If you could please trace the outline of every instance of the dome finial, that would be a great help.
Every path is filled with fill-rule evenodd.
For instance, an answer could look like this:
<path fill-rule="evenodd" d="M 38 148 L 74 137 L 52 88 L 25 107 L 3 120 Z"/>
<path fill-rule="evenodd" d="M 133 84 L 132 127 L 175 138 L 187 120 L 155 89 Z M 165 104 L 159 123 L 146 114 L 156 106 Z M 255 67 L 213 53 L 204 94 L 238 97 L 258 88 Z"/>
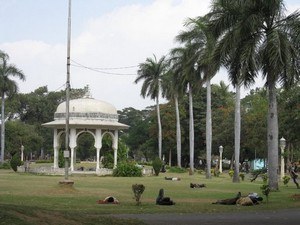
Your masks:
<path fill-rule="evenodd" d="M 86 85 L 84 88 L 85 93 L 83 97 L 86 98 L 92 98 L 90 91 L 89 85 Z"/>

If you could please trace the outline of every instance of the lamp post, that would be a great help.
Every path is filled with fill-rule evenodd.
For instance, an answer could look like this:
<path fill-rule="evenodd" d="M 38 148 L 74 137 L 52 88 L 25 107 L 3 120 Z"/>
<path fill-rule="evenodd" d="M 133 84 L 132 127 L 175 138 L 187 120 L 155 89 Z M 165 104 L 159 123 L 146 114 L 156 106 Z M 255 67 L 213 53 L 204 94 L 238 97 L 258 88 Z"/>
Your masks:
<path fill-rule="evenodd" d="M 222 172 L 222 160 L 223 146 L 222 145 L 220 146 L 219 147 L 220 158 L 219 163 L 220 163 L 219 166 L 219 170 L 221 174 Z"/>
<path fill-rule="evenodd" d="M 281 156 L 281 171 L 280 175 L 281 179 L 282 180 L 284 176 L 284 170 L 285 166 L 284 157 L 284 150 L 286 146 L 286 140 L 282 137 L 280 140 Z"/>
<path fill-rule="evenodd" d="M 25 146 L 21 145 L 21 160 L 23 163 L 24 159 L 24 147 Z"/>
<path fill-rule="evenodd" d="M 194 70 L 197 71 L 198 67 L 198 63 L 196 61 L 194 64 Z"/>

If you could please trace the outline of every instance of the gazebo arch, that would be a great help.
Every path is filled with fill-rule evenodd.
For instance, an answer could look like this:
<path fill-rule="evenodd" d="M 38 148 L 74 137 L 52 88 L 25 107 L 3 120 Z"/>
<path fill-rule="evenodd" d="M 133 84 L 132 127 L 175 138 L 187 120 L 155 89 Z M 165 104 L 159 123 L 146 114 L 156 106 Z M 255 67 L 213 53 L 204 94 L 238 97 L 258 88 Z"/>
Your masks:
<path fill-rule="evenodd" d="M 85 132 L 90 133 L 94 138 L 94 146 L 96 149 L 96 172 L 100 171 L 100 153 L 102 146 L 102 141 L 103 137 L 107 132 L 112 138 L 112 146 L 114 153 L 114 168 L 117 164 L 118 136 L 118 131 L 122 129 L 128 129 L 127 125 L 118 122 L 118 116 L 116 108 L 112 105 L 106 102 L 87 97 L 70 100 L 69 105 L 69 147 L 71 151 L 70 171 L 74 171 L 75 153 L 75 149 L 77 146 L 77 140 L 79 135 Z M 58 156 L 60 145 L 61 145 L 60 140 L 62 134 L 65 133 L 65 119 L 66 105 L 64 101 L 58 106 L 54 116 L 54 121 L 43 124 L 43 126 L 51 128 L 54 130 L 53 142 L 54 154 L 54 170 L 59 168 L 58 165 Z"/>

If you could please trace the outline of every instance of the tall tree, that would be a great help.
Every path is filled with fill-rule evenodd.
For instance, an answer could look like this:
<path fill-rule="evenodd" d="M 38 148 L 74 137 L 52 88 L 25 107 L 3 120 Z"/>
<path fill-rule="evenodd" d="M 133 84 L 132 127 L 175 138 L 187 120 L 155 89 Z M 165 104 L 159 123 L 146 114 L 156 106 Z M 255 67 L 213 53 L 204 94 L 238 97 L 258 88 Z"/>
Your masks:
<path fill-rule="evenodd" d="M 0 90 L 2 102 L 1 105 L 1 163 L 5 162 L 4 161 L 5 143 L 5 98 L 6 96 L 10 97 L 11 96 L 18 91 L 18 87 L 16 81 L 10 78 L 17 78 L 21 80 L 25 80 L 25 76 L 22 71 L 18 69 L 15 65 L 11 64 L 8 63 L 9 59 L 9 58 L 8 54 L 4 53 L 5 52 L 0 51 Z"/>
<path fill-rule="evenodd" d="M 196 75 L 196 71 L 194 70 L 195 56 L 195 49 L 192 43 L 185 43 L 184 47 L 178 47 L 170 50 L 170 58 L 176 79 L 180 84 L 183 90 L 188 92 L 189 100 L 189 134 L 190 164 L 190 170 L 192 174 L 194 171 L 194 127 L 193 104 L 193 89 L 199 83 Z"/>
<path fill-rule="evenodd" d="M 156 100 L 157 117 L 158 125 L 158 145 L 159 153 L 158 155 L 161 160 L 162 156 L 162 129 L 161 124 L 159 104 L 159 100 L 161 88 L 162 77 L 167 71 L 167 63 L 165 59 L 165 56 L 162 56 L 158 61 L 157 59 L 155 55 L 154 54 L 153 58 L 148 58 L 147 57 L 146 62 L 142 63 L 139 65 L 138 76 L 135 81 L 135 83 L 138 83 L 139 81 L 144 80 L 142 87 L 141 92 L 142 97 L 145 98 L 146 96 L 152 98 L 150 99 Z"/>
<path fill-rule="evenodd" d="M 162 87 L 162 96 L 168 98 L 166 99 L 174 100 L 176 119 L 176 136 L 177 162 L 177 166 L 181 168 L 181 131 L 180 118 L 179 107 L 178 98 L 183 95 L 183 88 L 181 87 L 181 83 L 177 81 L 178 76 L 174 74 L 176 72 L 172 70 L 172 64 L 170 60 L 171 67 L 168 72 L 163 78 Z"/>
<path fill-rule="evenodd" d="M 212 126 L 211 103 L 211 84 L 210 82 L 212 78 L 216 73 L 219 67 L 218 64 L 212 63 L 213 58 L 212 57 L 213 50 L 216 44 L 216 40 L 211 32 L 208 28 L 208 22 L 209 22 L 207 17 L 199 17 L 195 18 L 190 18 L 186 21 L 185 25 L 187 28 L 187 30 L 180 33 L 176 38 L 182 42 L 192 42 L 195 49 L 195 53 L 197 57 L 195 68 L 199 74 L 203 74 L 203 80 L 205 80 L 207 93 L 206 91 L 206 159 L 207 163 L 206 172 L 206 178 L 211 178 L 211 164 L 212 142 Z"/>
<path fill-rule="evenodd" d="M 266 83 L 268 91 L 268 100 L 269 104 L 268 113 L 268 131 L 267 135 L 268 145 L 268 169 L 269 185 L 272 190 L 278 190 L 278 121 L 276 91 L 276 84 L 279 82 L 287 86 L 292 84 L 299 76 L 300 67 L 299 63 L 299 51 L 297 42 L 295 36 L 299 38 L 299 16 L 299 12 L 295 12 L 287 16 L 284 15 L 285 9 L 283 0 L 268 0 L 264 1 L 258 0 L 244 0 L 240 1 L 218 0 L 214 0 L 212 5 L 211 20 L 214 25 L 215 32 L 223 46 L 219 52 L 226 60 L 238 62 L 237 64 L 231 63 L 232 69 L 235 70 L 238 80 L 242 75 L 242 79 L 253 79 L 253 75 L 261 69 L 263 78 L 266 78 Z M 232 50 L 226 51 L 231 47 L 237 55 L 232 54 Z"/>

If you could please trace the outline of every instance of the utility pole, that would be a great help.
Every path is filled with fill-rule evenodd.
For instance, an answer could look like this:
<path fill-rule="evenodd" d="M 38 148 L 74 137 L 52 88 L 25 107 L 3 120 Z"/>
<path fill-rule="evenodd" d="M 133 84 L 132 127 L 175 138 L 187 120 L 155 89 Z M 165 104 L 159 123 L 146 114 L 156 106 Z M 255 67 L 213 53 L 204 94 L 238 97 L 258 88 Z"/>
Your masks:
<path fill-rule="evenodd" d="M 60 184 L 64 184 L 73 185 L 74 182 L 69 180 L 69 159 L 70 155 L 69 146 L 69 111 L 70 91 L 70 54 L 71 34 L 71 0 L 69 0 L 68 9 L 68 24 L 67 43 L 67 71 L 66 90 L 66 111 L 65 115 L 66 119 L 65 130 L 65 149 L 64 153 L 65 163 L 65 180 L 61 182 L 60 183 Z"/>

